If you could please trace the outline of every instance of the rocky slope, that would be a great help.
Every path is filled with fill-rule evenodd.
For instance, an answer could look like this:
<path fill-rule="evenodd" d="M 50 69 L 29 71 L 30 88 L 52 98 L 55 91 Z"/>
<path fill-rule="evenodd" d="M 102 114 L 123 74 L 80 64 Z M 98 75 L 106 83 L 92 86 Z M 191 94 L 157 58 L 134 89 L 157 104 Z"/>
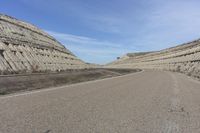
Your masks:
<path fill-rule="evenodd" d="M 106 67 L 115 68 L 134 68 L 153 69 L 159 69 L 180 72 L 199 78 L 200 76 L 200 40 L 196 40 L 196 41 L 191 42 L 174 47 L 166 49 L 160 51 L 145 53 L 136 53 L 128 54 L 117 60 L 107 65 Z"/>
<path fill-rule="evenodd" d="M 88 65 L 79 59 L 61 44 L 56 40 L 52 37 L 38 28 L 30 24 L 16 19 L 5 15 L 0 14 L 0 74 L 13 73 L 23 73 L 55 71 L 60 71 L 70 69 L 79 69 L 89 67 Z"/>

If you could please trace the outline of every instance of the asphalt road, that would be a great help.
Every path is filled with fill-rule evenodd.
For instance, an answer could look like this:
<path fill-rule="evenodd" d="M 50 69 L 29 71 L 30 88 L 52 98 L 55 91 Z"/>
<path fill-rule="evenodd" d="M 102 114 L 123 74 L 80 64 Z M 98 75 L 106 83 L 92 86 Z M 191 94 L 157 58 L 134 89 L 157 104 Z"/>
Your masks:
<path fill-rule="evenodd" d="M 200 133 L 200 82 L 194 80 L 182 74 L 159 71 L 145 71 L 137 73 L 114 78 L 84 83 L 68 86 L 19 94 L 8 96 L 0 97 L 0 133 Z"/>

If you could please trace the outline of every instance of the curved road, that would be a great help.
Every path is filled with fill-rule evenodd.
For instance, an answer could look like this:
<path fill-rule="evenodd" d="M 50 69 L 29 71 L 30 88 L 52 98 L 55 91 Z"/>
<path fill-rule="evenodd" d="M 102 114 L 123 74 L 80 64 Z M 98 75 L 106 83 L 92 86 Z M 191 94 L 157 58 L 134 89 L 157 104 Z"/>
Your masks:
<path fill-rule="evenodd" d="M 100 80 L 68 86 L 37 91 L 30 92 L 8 96 L 0 97 L 0 133 L 200 133 L 200 82 L 194 80 L 182 74 L 160 71 L 154 71 L 146 70 L 146 71 L 109 79 Z"/>

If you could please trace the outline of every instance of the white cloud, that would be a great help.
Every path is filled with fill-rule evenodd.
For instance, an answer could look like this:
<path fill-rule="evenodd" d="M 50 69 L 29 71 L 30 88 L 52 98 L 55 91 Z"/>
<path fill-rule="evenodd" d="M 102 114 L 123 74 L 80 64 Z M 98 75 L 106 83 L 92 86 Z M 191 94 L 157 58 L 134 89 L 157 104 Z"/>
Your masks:
<path fill-rule="evenodd" d="M 71 35 L 72 34 L 61 33 L 53 31 L 45 30 L 47 32 L 58 40 L 63 44 L 70 50 L 74 53 L 79 57 L 84 60 L 88 62 L 97 63 L 105 63 L 109 62 L 113 60 L 118 56 L 126 53 L 131 51 L 128 47 L 126 48 L 125 49 L 123 44 L 117 44 L 112 42 L 106 41 L 100 41 L 94 38 L 87 37 L 83 36 Z"/>
<path fill-rule="evenodd" d="M 62 41 L 68 42 L 72 42 L 77 43 L 80 45 L 86 45 L 99 46 L 104 47 L 102 46 L 115 48 L 119 48 L 123 45 L 107 41 L 101 41 L 94 38 L 87 37 L 83 36 L 74 35 L 65 33 L 61 33 L 47 30 L 44 30 L 56 38 Z"/>
<path fill-rule="evenodd" d="M 64 27 L 69 31 L 62 29 L 64 32 L 72 32 L 78 35 L 74 35 L 50 31 L 46 31 L 63 43 L 69 49 L 77 55 L 88 62 L 103 63 L 113 60 L 117 57 L 128 52 L 158 50 L 169 47 L 199 38 L 200 36 L 200 7 L 199 9 L 200 1 L 198 0 L 128 0 L 120 1 L 122 0 L 100 1 L 86 1 L 76 0 L 78 1 L 70 0 L 69 1 L 63 0 L 59 1 L 51 0 L 47 2 L 43 0 L 35 0 L 31 2 L 27 0 L 22 0 L 28 5 L 35 7 L 35 9 L 46 12 L 51 15 L 61 16 L 59 21 L 65 21 L 67 25 L 57 25 L 56 29 L 60 30 Z M 93 33 L 93 37 L 87 37 L 84 33 L 92 35 Z M 78 36 L 79 32 L 84 36 Z M 97 38 L 104 38 L 104 40 L 100 40 Z M 52 27 L 44 27 L 48 29 Z"/>

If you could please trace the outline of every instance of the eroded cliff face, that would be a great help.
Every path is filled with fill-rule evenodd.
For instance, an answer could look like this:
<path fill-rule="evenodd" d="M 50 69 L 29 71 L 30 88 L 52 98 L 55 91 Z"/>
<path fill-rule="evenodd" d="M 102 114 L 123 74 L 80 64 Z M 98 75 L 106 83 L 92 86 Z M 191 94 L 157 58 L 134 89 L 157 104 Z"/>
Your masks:
<path fill-rule="evenodd" d="M 107 65 L 106 67 L 117 68 L 133 68 L 152 69 L 159 69 L 180 72 L 199 78 L 200 76 L 200 40 L 197 40 L 192 42 L 174 47 L 167 49 L 155 52 L 153 52 L 142 54 L 127 54 L 126 58 L 121 58 Z"/>
<path fill-rule="evenodd" d="M 30 24 L 16 19 L 5 15 L 0 14 L 0 74 L 9 73 L 23 73 L 55 71 L 59 71 L 71 69 L 79 69 L 86 68 L 89 66 L 79 59 L 68 50 L 61 44 L 52 37 L 38 28 Z"/>

